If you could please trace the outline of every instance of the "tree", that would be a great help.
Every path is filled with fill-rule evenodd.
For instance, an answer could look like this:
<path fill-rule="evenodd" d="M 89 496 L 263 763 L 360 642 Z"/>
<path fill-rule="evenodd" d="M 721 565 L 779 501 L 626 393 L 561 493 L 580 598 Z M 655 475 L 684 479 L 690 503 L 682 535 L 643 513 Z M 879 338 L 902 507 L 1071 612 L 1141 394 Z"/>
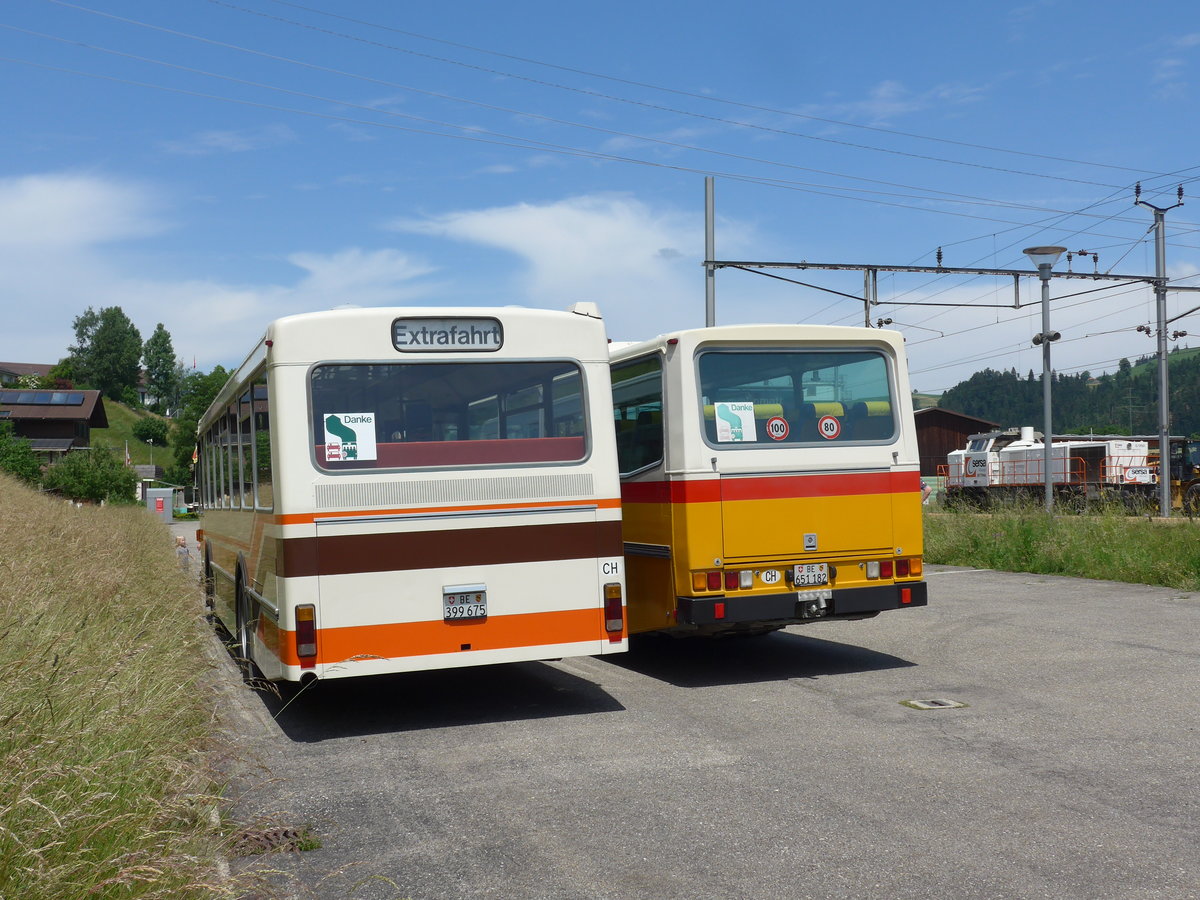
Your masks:
<path fill-rule="evenodd" d="M 170 440 L 174 462 L 165 472 L 164 477 L 174 484 L 190 484 L 192 480 L 191 471 L 192 454 L 196 446 L 196 430 L 199 420 L 228 379 L 230 373 L 218 365 L 208 374 L 194 372 L 186 376 L 182 381 L 179 407 L 170 432 Z"/>
<path fill-rule="evenodd" d="M 41 467 L 38 459 L 27 439 L 16 437 L 13 433 L 12 422 L 0 422 L 0 470 L 8 473 L 28 484 L 37 485 L 41 478 Z"/>
<path fill-rule="evenodd" d="M 119 307 L 103 307 L 98 314 L 90 307 L 73 321 L 77 342 L 70 349 L 73 368 L 81 381 L 98 389 L 111 399 L 120 400 L 126 389 L 136 389 L 140 376 L 142 345 L 140 334 L 132 322 Z"/>
<path fill-rule="evenodd" d="M 132 431 L 134 437 L 138 440 L 151 445 L 167 446 L 169 426 L 165 420 L 151 416 L 139 420 L 134 425 Z"/>
<path fill-rule="evenodd" d="M 74 500 L 117 503 L 133 503 L 136 499 L 137 475 L 133 469 L 122 464 L 112 452 L 104 447 L 87 450 L 78 450 L 67 453 L 63 459 L 50 467 L 43 477 L 43 487 Z"/>
<path fill-rule="evenodd" d="M 151 409 L 159 413 L 176 408 L 180 386 L 179 377 L 182 367 L 176 360 L 171 337 L 162 323 L 158 323 L 154 332 L 145 344 L 142 353 L 145 370 L 147 390 L 152 399 Z"/>

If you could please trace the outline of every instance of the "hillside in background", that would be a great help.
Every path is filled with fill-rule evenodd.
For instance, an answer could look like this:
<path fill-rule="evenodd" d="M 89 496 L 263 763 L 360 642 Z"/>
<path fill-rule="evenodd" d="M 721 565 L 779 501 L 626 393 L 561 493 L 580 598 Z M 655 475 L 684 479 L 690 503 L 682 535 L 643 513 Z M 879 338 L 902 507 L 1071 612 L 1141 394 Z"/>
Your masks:
<path fill-rule="evenodd" d="M 105 398 L 104 405 L 109 427 L 91 429 L 91 446 L 109 448 L 116 452 L 119 458 L 123 459 L 127 442 L 132 465 L 147 465 L 152 464 L 165 467 L 172 463 L 169 446 L 151 446 L 136 439 L 133 435 L 133 426 L 142 418 L 163 418 L 146 410 L 134 410 L 122 403 Z"/>
<path fill-rule="evenodd" d="M 1116 372 L 1095 378 L 1088 373 L 1053 376 L 1053 412 L 1056 433 L 1157 434 L 1157 359 L 1148 355 L 1132 363 L 1123 359 Z M 987 369 L 946 391 L 938 401 L 940 407 L 995 421 L 1007 427 L 1025 425 L 1041 426 L 1042 418 L 1042 378 L 1031 370 L 1024 377 L 1014 369 L 1003 371 Z M 1168 355 L 1172 434 L 1188 435 L 1200 434 L 1200 348 L 1176 350 Z"/>

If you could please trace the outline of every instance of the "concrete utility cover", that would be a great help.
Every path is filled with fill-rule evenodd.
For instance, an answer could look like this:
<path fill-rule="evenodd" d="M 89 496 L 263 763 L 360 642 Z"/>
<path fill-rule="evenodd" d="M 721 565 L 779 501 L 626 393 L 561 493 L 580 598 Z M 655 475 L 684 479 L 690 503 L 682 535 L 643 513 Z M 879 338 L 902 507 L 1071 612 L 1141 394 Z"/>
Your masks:
<path fill-rule="evenodd" d="M 902 705 L 915 709 L 923 710 L 942 709 L 965 708 L 967 704 L 947 699 L 927 699 L 923 700 L 911 700 L 901 701 Z"/>

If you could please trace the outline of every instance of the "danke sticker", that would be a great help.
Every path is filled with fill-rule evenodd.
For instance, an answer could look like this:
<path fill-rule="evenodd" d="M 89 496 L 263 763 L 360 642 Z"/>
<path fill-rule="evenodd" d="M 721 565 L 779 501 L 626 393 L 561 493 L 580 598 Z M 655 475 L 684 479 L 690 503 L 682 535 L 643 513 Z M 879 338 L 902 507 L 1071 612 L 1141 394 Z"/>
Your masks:
<path fill-rule="evenodd" d="M 753 402 L 716 402 L 714 406 L 717 442 L 752 442 L 757 440 Z"/>
<path fill-rule="evenodd" d="M 355 461 L 373 461 L 377 459 L 375 431 L 375 413 L 329 413 L 324 416 L 324 436 L 325 458 L 326 462 Z"/>

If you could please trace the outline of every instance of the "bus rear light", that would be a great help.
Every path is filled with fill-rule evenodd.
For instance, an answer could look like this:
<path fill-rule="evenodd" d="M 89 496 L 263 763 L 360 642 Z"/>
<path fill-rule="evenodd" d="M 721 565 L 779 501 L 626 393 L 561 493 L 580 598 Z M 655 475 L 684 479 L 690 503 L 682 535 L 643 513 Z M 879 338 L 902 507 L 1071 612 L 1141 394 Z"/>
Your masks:
<path fill-rule="evenodd" d="M 912 601 L 912 589 L 906 587 L 900 589 L 900 601 L 902 605 L 909 605 Z"/>
<path fill-rule="evenodd" d="M 753 570 L 741 570 L 739 573 L 739 587 L 742 589 L 749 589 L 753 587 Z"/>
<path fill-rule="evenodd" d="M 718 602 L 714 604 L 714 619 L 720 620 L 725 618 L 725 602 Z"/>
<path fill-rule="evenodd" d="M 721 572 L 717 571 L 711 571 L 707 573 L 707 589 L 711 591 L 719 591 L 721 588 Z"/>
<path fill-rule="evenodd" d="M 896 577 L 910 577 L 910 560 L 906 558 L 896 559 Z"/>
<path fill-rule="evenodd" d="M 725 590 L 729 591 L 736 590 L 739 585 L 739 575 L 737 571 L 732 570 L 724 571 L 724 584 Z"/>
<path fill-rule="evenodd" d="M 703 572 L 694 572 L 692 575 L 692 587 L 694 592 L 701 592 L 707 590 L 707 575 Z"/>
<path fill-rule="evenodd" d="M 609 633 L 620 633 L 623 628 L 623 609 L 621 584 L 617 583 L 609 583 L 604 585 L 605 628 Z"/>
<path fill-rule="evenodd" d="M 297 655 L 301 660 L 302 667 L 313 667 L 317 653 L 315 629 L 315 606 L 311 604 L 304 604 L 295 607 L 296 629 L 296 645 Z"/>
<path fill-rule="evenodd" d="M 914 558 L 910 560 L 910 575 L 914 577 L 918 577 L 922 575 L 923 567 L 923 562 L 921 558 Z"/>
<path fill-rule="evenodd" d="M 892 578 L 894 569 L 893 562 L 891 559 L 887 560 L 881 561 L 880 566 L 880 578 Z"/>
<path fill-rule="evenodd" d="M 865 564 L 866 577 L 869 579 L 878 579 L 880 576 L 880 563 L 877 561 L 870 561 Z"/>

